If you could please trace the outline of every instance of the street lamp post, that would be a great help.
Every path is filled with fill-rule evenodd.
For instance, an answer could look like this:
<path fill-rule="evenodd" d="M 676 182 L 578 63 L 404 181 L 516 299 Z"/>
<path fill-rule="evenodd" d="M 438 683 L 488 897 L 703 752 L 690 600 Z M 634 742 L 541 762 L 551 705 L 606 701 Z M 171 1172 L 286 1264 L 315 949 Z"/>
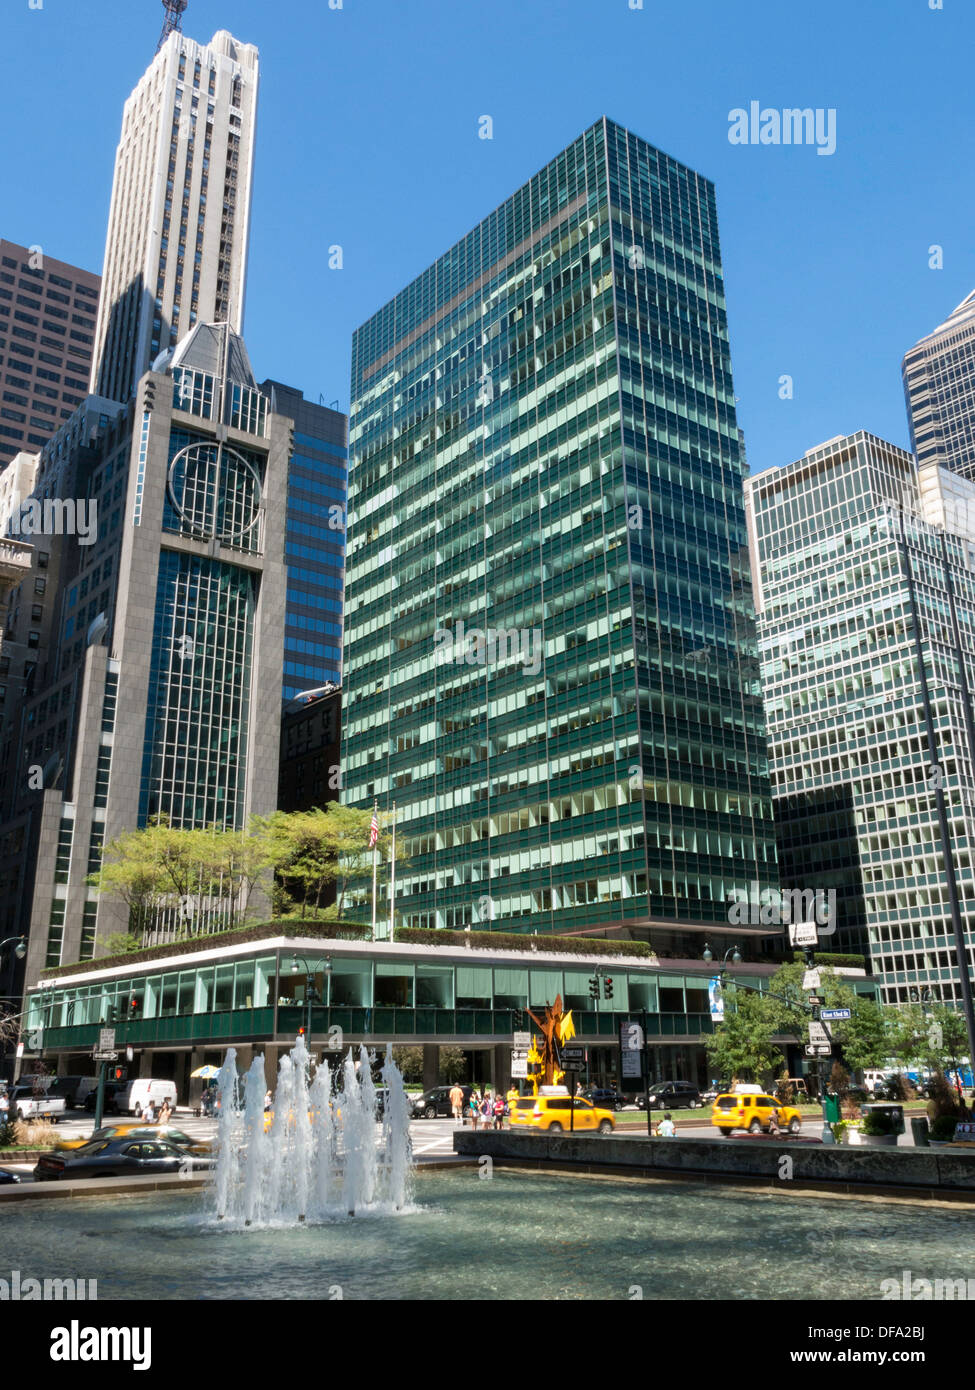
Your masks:
<path fill-rule="evenodd" d="M 23 960 L 27 952 L 27 947 L 24 935 L 9 937 L 0 942 L 0 961 L 2 961 L 3 950 L 11 943 L 15 943 L 13 954 L 17 960 Z M 7 1043 L 6 1028 L 4 1028 L 0 1041 L 0 1077 L 4 1073 Z"/>
<path fill-rule="evenodd" d="M 293 954 L 291 964 L 291 975 L 298 975 L 302 964 L 306 971 L 305 999 L 307 1014 L 306 1034 L 308 1051 L 311 1052 L 312 1023 L 312 1007 L 313 1003 L 327 1004 L 329 991 L 328 984 L 331 973 L 331 961 L 329 956 L 325 958 L 323 969 L 325 977 L 325 997 L 319 999 L 317 990 L 314 982 L 316 976 L 310 971 L 308 961 L 302 957 Z"/>

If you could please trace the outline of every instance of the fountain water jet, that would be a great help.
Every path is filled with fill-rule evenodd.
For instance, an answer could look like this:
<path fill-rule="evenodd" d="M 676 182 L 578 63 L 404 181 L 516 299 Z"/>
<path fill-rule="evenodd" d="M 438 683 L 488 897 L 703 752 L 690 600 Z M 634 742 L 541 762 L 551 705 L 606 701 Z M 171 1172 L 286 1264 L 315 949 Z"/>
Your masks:
<path fill-rule="evenodd" d="M 401 1211 L 408 1204 L 412 1166 L 408 1103 L 401 1075 L 388 1046 L 381 1076 L 387 1089 L 381 1133 L 382 1163 L 377 1152 L 377 1097 L 367 1050 L 362 1046 L 357 1063 L 351 1048 L 341 1068 L 341 1090 L 325 1061 L 316 1067 L 301 1036 L 292 1051 L 280 1059 L 271 1132 L 265 1132 L 263 1056 L 255 1058 L 244 1078 L 237 1075 L 235 1049 L 230 1049 L 217 1081 L 220 1101 L 214 1186 L 218 1219 L 248 1227 L 321 1221 L 347 1216 Z"/>

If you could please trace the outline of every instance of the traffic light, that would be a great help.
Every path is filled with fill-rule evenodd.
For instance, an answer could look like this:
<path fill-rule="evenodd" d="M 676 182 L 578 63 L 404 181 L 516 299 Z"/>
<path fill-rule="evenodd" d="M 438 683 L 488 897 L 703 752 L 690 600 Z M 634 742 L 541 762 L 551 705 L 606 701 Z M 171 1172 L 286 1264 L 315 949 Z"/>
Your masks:
<path fill-rule="evenodd" d="M 129 1016 L 134 1018 L 138 1012 L 139 1005 L 138 998 L 132 997 L 129 1003 Z"/>
<path fill-rule="evenodd" d="M 613 998 L 613 981 L 612 977 L 606 976 L 604 979 L 604 997 L 607 1001 Z"/>
<path fill-rule="evenodd" d="M 301 1037 L 305 1037 L 305 1031 L 306 1031 L 304 1026 L 300 1026 L 297 1032 L 297 1036 Z"/>
<path fill-rule="evenodd" d="M 600 998 L 599 977 L 590 977 L 589 982 L 589 997 L 593 1000 L 597 1000 Z"/>

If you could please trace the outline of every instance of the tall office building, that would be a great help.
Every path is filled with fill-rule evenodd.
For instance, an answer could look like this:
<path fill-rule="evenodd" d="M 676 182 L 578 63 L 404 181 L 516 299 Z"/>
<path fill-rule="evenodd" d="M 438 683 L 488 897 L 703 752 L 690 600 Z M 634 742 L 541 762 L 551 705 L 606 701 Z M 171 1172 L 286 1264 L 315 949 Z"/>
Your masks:
<path fill-rule="evenodd" d="M 956 953 L 956 931 L 960 929 L 971 971 L 975 890 L 970 846 L 975 835 L 975 524 L 975 485 L 930 463 L 916 472 L 912 455 L 865 432 L 830 440 L 786 467 L 772 468 L 745 481 L 782 885 L 808 893 L 836 893 L 834 948 L 867 952 L 886 1003 L 906 1002 L 925 987 L 947 1002 L 965 1002 Z"/>
<path fill-rule="evenodd" d="M 204 47 L 176 31 L 170 34 L 125 105 L 121 138 L 116 157 L 91 384 L 92 392 L 125 402 L 132 396 L 137 382 L 159 354 L 180 340 L 197 322 L 228 322 L 238 334 L 242 327 L 258 82 L 258 51 L 221 30 Z"/>
<path fill-rule="evenodd" d="M 348 464 L 348 417 L 340 412 L 305 399 L 300 391 L 269 379 L 261 383 L 261 390 L 268 396 L 273 410 L 292 419 L 294 448 L 289 465 L 286 552 L 288 573 L 282 698 L 287 703 L 303 692 L 341 683 L 342 628 Z"/>
<path fill-rule="evenodd" d="M 146 374 L 128 406 L 90 397 L 39 458 L 34 496 L 84 500 L 86 528 L 44 537 L 56 594 L 51 623 L 37 646 L 35 681 L 23 700 L 11 750 L 3 750 L 14 803 L 0 839 L 16 831 L 33 846 L 19 881 L 4 881 L 0 906 L 11 928 L 29 933 L 28 978 L 53 965 L 92 958 L 98 937 L 127 928 L 128 914 L 121 902 L 100 896 L 86 881 L 97 870 L 104 842 L 160 816 L 175 828 L 244 827 L 250 814 L 271 812 L 276 805 L 285 593 L 284 538 L 291 421 L 275 414 L 254 380 L 243 341 L 226 326 L 200 324 L 155 372 Z M 176 906 L 158 924 L 162 939 L 181 924 Z M 197 930 L 208 912 L 219 916 L 220 904 L 194 904 Z"/>
<path fill-rule="evenodd" d="M 713 185 L 622 128 L 602 118 L 356 331 L 353 346 L 343 732 L 346 800 L 396 811 L 410 865 L 397 875 L 397 911 L 412 925 L 539 931 L 629 930 L 675 953 L 700 956 L 705 936 L 761 930 L 728 926 L 729 903 L 777 880 L 747 557 L 742 480 Z"/>
<path fill-rule="evenodd" d="M 34 455 L 59 429 L 88 392 L 101 277 L 46 255 L 43 246 L 25 247 L 0 238 L 0 469 L 21 451 Z"/>
<path fill-rule="evenodd" d="M 945 322 L 921 340 L 904 355 L 902 373 L 913 448 L 919 464 L 934 463 L 969 478 L 975 478 L 975 294 L 974 290 L 951 314 Z"/>

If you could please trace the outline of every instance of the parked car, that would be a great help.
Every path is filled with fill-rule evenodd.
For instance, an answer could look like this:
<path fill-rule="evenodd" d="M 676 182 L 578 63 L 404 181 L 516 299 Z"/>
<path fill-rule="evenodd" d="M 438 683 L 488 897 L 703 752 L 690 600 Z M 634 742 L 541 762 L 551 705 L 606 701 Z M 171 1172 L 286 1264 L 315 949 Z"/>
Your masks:
<path fill-rule="evenodd" d="M 9 1113 L 12 1118 L 21 1120 L 38 1119 L 48 1119 L 53 1123 L 57 1123 L 58 1118 L 63 1115 L 66 1107 L 64 1097 L 49 1094 L 46 1090 L 35 1091 L 33 1085 L 25 1086 L 17 1085 L 10 1093 Z"/>
<path fill-rule="evenodd" d="M 145 1126 L 135 1122 L 124 1123 L 103 1127 L 86 1137 L 58 1142 L 54 1147 L 54 1152 L 69 1152 L 76 1151 L 88 1144 L 102 1140 L 126 1138 L 132 1140 L 158 1139 L 199 1155 L 209 1154 L 212 1150 L 212 1143 L 192 1137 L 174 1126 Z"/>
<path fill-rule="evenodd" d="M 0 1169 L 0 1185 L 16 1184 L 21 1182 L 21 1177 L 17 1174 L 9 1170 L 4 1169 Z"/>
<path fill-rule="evenodd" d="M 93 1141 L 72 1152 L 43 1154 L 33 1170 L 35 1181 L 44 1181 L 75 1178 L 103 1178 L 147 1174 L 174 1173 L 182 1170 L 212 1167 L 213 1159 L 194 1156 L 185 1150 L 160 1140 L 133 1140 L 131 1135 L 123 1138 Z"/>
<path fill-rule="evenodd" d="M 586 1087 L 579 1094 L 590 1101 L 598 1108 L 616 1111 L 622 1110 L 626 1105 L 633 1103 L 631 1099 L 618 1091 L 613 1087 Z"/>
<path fill-rule="evenodd" d="M 637 1105 L 644 1110 L 648 1098 L 650 1108 L 674 1109 L 681 1108 L 701 1108 L 702 1098 L 698 1089 L 689 1083 L 677 1081 L 651 1083 L 648 1096 L 638 1096 Z"/>
<path fill-rule="evenodd" d="M 412 1098 L 412 1115 L 417 1118 L 451 1118 L 453 1113 L 450 1098 L 451 1085 L 434 1087 L 418 1096 Z M 473 1087 L 462 1083 L 461 1088 L 463 1095 L 463 1113 L 467 1114 L 468 1104 Z"/>
<path fill-rule="evenodd" d="M 718 1096 L 712 1108 L 712 1122 L 725 1137 L 730 1137 L 735 1130 L 745 1130 L 753 1134 L 769 1131 L 772 1115 L 776 1112 L 778 1125 L 792 1134 L 799 1134 L 801 1127 L 801 1112 L 794 1107 L 788 1106 L 768 1094 L 735 1092 Z"/>
<path fill-rule="evenodd" d="M 124 1093 L 127 1087 L 127 1083 L 113 1082 L 105 1082 L 104 1095 L 103 1114 L 122 1114 L 118 1106 L 118 1098 L 120 1093 Z M 89 1092 L 84 1101 L 84 1107 L 86 1111 L 94 1112 L 96 1110 L 98 1089 L 96 1084 L 95 1088 Z"/>
<path fill-rule="evenodd" d="M 573 1099 L 567 1095 L 540 1095 L 536 1097 L 523 1097 L 513 1102 L 510 1112 L 510 1124 L 512 1129 L 529 1127 L 554 1133 L 572 1130 L 577 1131 L 596 1131 L 604 1134 L 609 1133 L 616 1127 L 612 1111 L 595 1106 L 588 1100 L 578 1096 Z"/>

